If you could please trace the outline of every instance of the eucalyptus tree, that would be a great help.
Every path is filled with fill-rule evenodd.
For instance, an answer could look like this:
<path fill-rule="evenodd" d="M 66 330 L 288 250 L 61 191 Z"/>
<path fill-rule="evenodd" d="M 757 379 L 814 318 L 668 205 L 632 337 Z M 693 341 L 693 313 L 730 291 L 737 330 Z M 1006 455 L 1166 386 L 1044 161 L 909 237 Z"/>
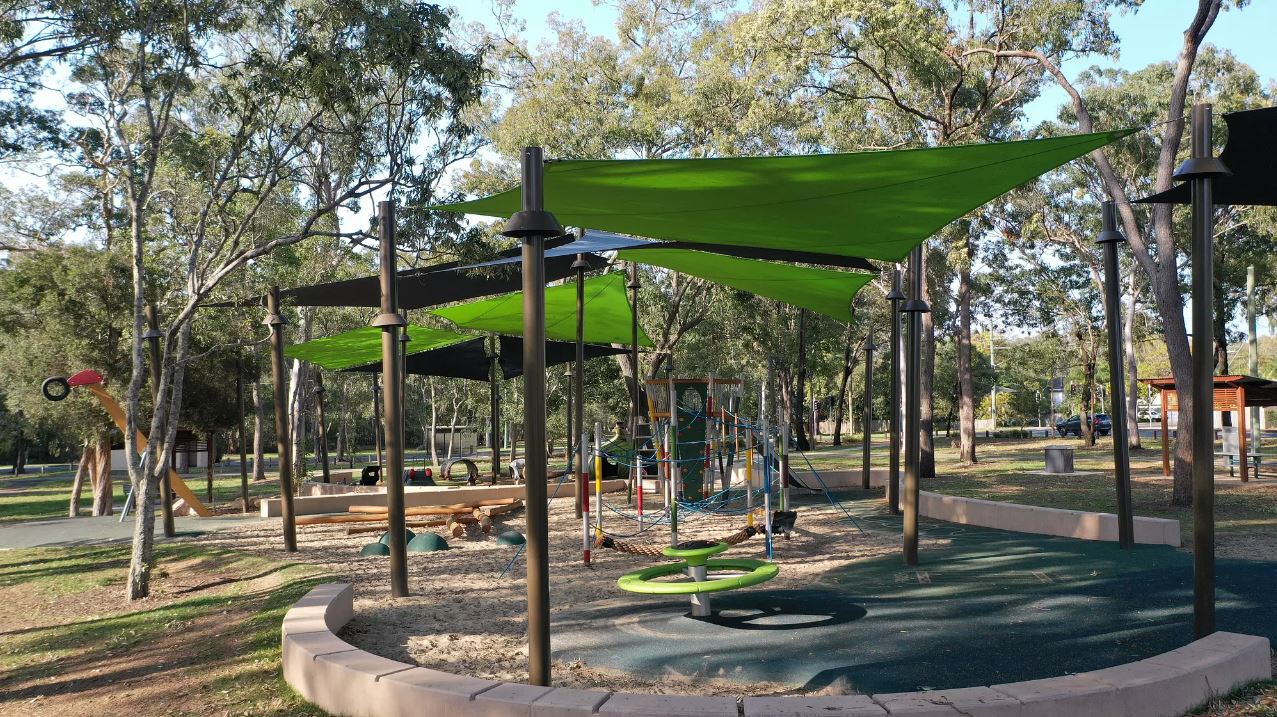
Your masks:
<path fill-rule="evenodd" d="M 1083 81 L 1077 83 L 1062 71 L 1061 61 L 1027 44 L 982 47 L 977 50 L 1009 61 L 1030 63 L 1048 73 L 1067 94 L 1075 126 L 1082 132 L 1094 131 L 1099 120 L 1127 125 L 1133 114 L 1150 119 L 1136 126 L 1152 126 L 1140 145 L 1149 153 L 1137 164 L 1123 164 L 1115 149 L 1099 149 L 1090 154 L 1107 196 L 1117 203 L 1120 221 L 1134 257 L 1149 280 L 1149 287 L 1162 322 L 1167 356 L 1181 397 L 1180 428 L 1176 436 L 1172 504 L 1191 505 L 1192 424 L 1191 355 L 1183 312 L 1184 300 L 1179 262 L 1183 245 L 1176 232 L 1170 205 L 1154 205 L 1144 218 L 1132 199 L 1171 188 L 1174 169 L 1181 156 L 1185 111 L 1190 95 L 1206 96 L 1195 86 L 1194 70 L 1207 36 L 1221 11 L 1246 5 L 1245 0 L 1198 0 L 1183 36 L 1176 61 L 1161 66 L 1160 78 L 1147 89 L 1155 101 L 1114 108 L 1112 113 L 1102 113 L 1103 105 Z"/>
<path fill-rule="evenodd" d="M 72 97 L 74 109 L 89 121 L 79 131 L 113 148 L 102 168 L 119 192 L 126 221 L 132 280 L 132 362 L 124 395 L 126 452 L 135 452 L 144 377 L 142 309 L 148 298 L 147 266 L 157 261 L 176 268 L 171 289 L 157 299 L 167 317 L 159 382 L 160 407 L 152 415 L 141 463 L 129 465 L 139 506 L 127 593 L 130 600 L 147 595 L 153 557 L 154 491 L 173 449 L 196 308 L 229 276 L 277 249 L 315 237 L 344 238 L 364 230 L 343 230 L 330 219 L 378 190 L 409 183 L 427 132 L 464 132 L 457 110 L 476 98 L 480 59 L 451 45 L 448 14 L 437 6 L 399 0 L 371 0 L 334 6 L 304 2 L 243 3 L 237 0 L 198 2 L 138 1 L 114 4 L 100 19 L 95 41 L 74 58 L 71 76 L 80 89 Z M 314 147 L 327 138 L 346 140 L 352 152 L 340 185 L 318 200 Z"/>

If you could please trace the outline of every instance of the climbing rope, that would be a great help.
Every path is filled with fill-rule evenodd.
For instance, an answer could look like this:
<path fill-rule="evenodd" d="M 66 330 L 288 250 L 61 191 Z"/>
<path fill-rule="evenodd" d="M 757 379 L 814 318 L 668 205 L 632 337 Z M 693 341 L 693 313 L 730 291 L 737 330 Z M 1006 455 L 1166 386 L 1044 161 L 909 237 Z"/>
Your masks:
<path fill-rule="evenodd" d="M 651 557 L 662 557 L 665 546 L 640 545 L 618 541 L 608 536 L 601 536 L 595 540 L 595 547 L 608 548 L 620 552 Z M 758 528 L 748 526 L 724 539 L 713 541 L 734 545 L 741 543 L 761 532 Z"/>

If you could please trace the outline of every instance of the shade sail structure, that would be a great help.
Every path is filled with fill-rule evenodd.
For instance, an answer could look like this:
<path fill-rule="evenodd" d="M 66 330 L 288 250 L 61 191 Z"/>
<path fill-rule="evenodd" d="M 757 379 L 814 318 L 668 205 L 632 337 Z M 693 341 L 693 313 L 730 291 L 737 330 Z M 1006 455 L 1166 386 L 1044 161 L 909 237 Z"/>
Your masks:
<path fill-rule="evenodd" d="M 598 344 L 628 344 L 631 340 L 632 311 L 626 296 L 625 277 L 619 273 L 611 273 L 585 280 L 584 341 Z M 516 336 L 523 335 L 523 298 L 522 291 L 498 297 L 485 299 L 431 311 L 435 315 L 445 318 L 460 328 Z M 574 282 L 545 288 L 545 329 L 547 338 L 568 341 L 576 340 L 576 286 Z M 651 339 L 639 328 L 639 345 L 652 347 Z"/>
<path fill-rule="evenodd" d="M 286 347 L 284 352 L 287 357 L 306 361 L 326 369 L 339 370 L 353 366 L 376 362 L 379 367 L 382 356 L 382 328 L 369 326 L 355 329 L 339 334 Z M 467 336 L 451 330 L 412 325 L 407 330 L 409 337 L 406 351 L 409 356 L 414 354 L 467 340 Z"/>
<path fill-rule="evenodd" d="M 747 292 L 811 310 L 845 322 L 851 321 L 850 303 L 855 294 L 873 279 L 874 275 L 723 256 L 679 249 L 645 248 L 617 252 L 620 258 L 663 267 Z"/>
<path fill-rule="evenodd" d="M 455 262 L 398 272 L 398 299 L 400 309 L 418 309 L 513 291 L 521 289 L 520 248 L 501 252 L 498 261 L 467 265 Z M 308 306 L 380 307 L 380 276 L 368 276 L 281 290 L 281 300 L 285 305 Z M 576 256 L 573 252 L 547 257 L 545 264 L 547 282 L 559 280 L 573 275 L 572 264 Z M 264 305 L 264 297 L 253 297 L 239 301 L 211 303 L 208 307 L 253 306 Z M 584 258 L 592 270 L 606 266 L 606 260 L 588 253 Z M 549 240 L 546 245 L 556 247 L 573 242 L 573 237 L 567 236 Z"/>
<path fill-rule="evenodd" d="M 1228 130 L 1228 139 L 1219 157 L 1232 175 L 1214 178 L 1212 182 L 1212 200 L 1217 205 L 1254 205 L 1277 206 L 1277 107 L 1271 107 L 1223 114 Z M 1171 189 L 1136 201 L 1140 203 L 1190 204 L 1190 183 L 1182 182 Z"/>
<path fill-rule="evenodd" d="M 579 254 L 601 254 L 626 249 L 686 249 L 747 258 L 829 265 L 874 272 L 879 271 L 876 266 L 862 258 L 782 249 L 668 241 L 657 241 L 626 236 L 599 230 L 590 230 L 579 239 L 567 244 L 549 247 L 544 251 L 547 258 Z M 519 261 L 519 257 L 498 259 L 473 265 L 475 268 L 501 265 Z"/>
<path fill-rule="evenodd" d="M 564 160 L 546 164 L 544 180 L 545 206 L 561 223 L 657 239 L 806 251 L 892 261 L 902 261 L 911 249 L 950 222 L 1019 185 L 1088 152 L 1129 134 L 1135 130 L 1116 131 L 1030 140 L 921 149 L 796 156 L 701 159 L 620 160 Z M 435 208 L 503 218 L 521 209 L 518 188 L 493 196 Z"/>
<path fill-rule="evenodd" d="M 407 357 L 406 368 L 408 374 L 459 378 L 486 381 L 490 378 L 487 338 L 477 337 L 462 342 L 413 354 Z M 499 339 L 499 364 L 503 380 L 523 375 L 522 338 L 502 335 Z M 546 341 L 546 366 L 562 364 L 575 359 L 575 344 L 561 341 Z M 586 344 L 584 348 L 586 359 L 625 353 L 630 350 L 626 347 Z M 381 371 L 380 361 L 342 369 L 351 372 L 377 373 Z"/>

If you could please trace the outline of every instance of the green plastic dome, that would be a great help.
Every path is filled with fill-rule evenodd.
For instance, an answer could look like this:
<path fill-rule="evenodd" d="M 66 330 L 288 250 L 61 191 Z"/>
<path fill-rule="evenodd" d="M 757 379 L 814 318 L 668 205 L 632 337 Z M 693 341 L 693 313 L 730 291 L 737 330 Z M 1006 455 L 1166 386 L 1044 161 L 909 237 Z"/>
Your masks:
<path fill-rule="evenodd" d="M 411 529 L 405 529 L 405 542 L 411 542 L 416 535 Z M 385 545 L 389 545 L 390 533 L 387 531 L 380 536 L 379 542 Z"/>
<path fill-rule="evenodd" d="M 443 538 L 434 533 L 423 533 L 413 538 L 407 545 L 407 550 L 411 552 L 430 552 L 448 549 L 448 544 Z"/>
<path fill-rule="evenodd" d="M 361 557 L 383 556 L 387 556 L 391 553 L 388 545 L 379 542 L 370 544 L 363 547 L 360 553 Z"/>
<path fill-rule="evenodd" d="M 497 544 L 507 546 L 517 546 L 525 544 L 526 540 L 523 534 L 513 530 L 502 532 L 497 538 Z"/>

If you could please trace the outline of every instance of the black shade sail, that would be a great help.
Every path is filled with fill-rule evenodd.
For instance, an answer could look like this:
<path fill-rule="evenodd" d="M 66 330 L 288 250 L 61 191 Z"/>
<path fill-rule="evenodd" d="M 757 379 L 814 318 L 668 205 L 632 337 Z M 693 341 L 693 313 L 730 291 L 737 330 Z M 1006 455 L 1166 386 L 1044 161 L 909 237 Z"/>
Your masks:
<path fill-rule="evenodd" d="M 1228 128 L 1228 138 L 1219 158 L 1232 174 L 1214 178 L 1212 182 L 1212 198 L 1216 205 L 1252 205 L 1277 206 L 1277 106 L 1222 114 Z M 1190 204 L 1190 182 L 1182 182 L 1171 189 L 1137 200 L 1136 203 Z"/>
<path fill-rule="evenodd" d="M 400 309 L 416 309 L 522 290 L 520 248 L 500 252 L 501 261 L 469 265 L 454 262 L 398 272 L 398 297 Z M 380 307 L 380 277 L 375 275 L 281 290 L 281 302 L 287 306 Z M 546 257 L 545 265 L 546 282 L 557 281 L 573 275 L 575 252 Z M 258 296 L 242 300 L 205 304 L 209 307 L 264 306 L 264 297 Z M 606 267 L 606 259 L 588 253 L 584 258 L 591 270 Z M 547 248 L 557 248 L 573 241 L 574 237 L 569 235 L 546 241 Z"/>
<path fill-rule="evenodd" d="M 490 364 L 486 338 L 478 337 L 459 343 L 410 355 L 406 359 L 407 374 L 459 378 L 488 381 Z M 504 380 L 520 376 L 523 372 L 523 341 L 520 337 L 499 336 L 500 363 Z M 575 343 L 560 341 L 545 341 L 546 366 L 562 364 L 575 360 Z M 585 344 L 585 359 L 628 353 L 630 348 L 593 344 Z M 350 372 L 381 373 L 382 363 L 378 361 L 343 369 Z"/>

